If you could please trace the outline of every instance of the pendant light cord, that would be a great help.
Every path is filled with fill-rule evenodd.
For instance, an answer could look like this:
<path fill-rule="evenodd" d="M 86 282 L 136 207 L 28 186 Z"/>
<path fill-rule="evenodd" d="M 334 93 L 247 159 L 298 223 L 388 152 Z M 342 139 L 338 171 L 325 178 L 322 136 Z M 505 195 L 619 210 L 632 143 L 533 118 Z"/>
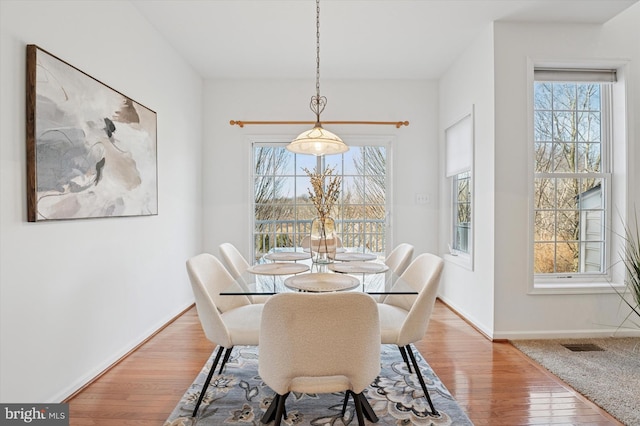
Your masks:
<path fill-rule="evenodd" d="M 320 115 L 327 103 L 326 97 L 320 95 L 320 9 L 319 0 L 316 0 L 316 95 L 311 97 L 310 108 L 316 115 L 316 127 L 321 127 L 320 120 Z"/>
<path fill-rule="evenodd" d="M 319 0 L 316 0 L 316 97 L 320 99 L 320 22 L 319 18 L 320 14 Z"/>

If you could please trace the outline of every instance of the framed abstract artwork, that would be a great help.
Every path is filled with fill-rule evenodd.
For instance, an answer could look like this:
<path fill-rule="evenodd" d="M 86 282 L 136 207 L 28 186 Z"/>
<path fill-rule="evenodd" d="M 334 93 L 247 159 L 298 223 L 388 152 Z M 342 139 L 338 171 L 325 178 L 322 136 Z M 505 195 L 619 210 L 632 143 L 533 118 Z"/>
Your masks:
<path fill-rule="evenodd" d="M 27 218 L 29 222 L 70 219 L 157 215 L 158 209 L 157 180 L 157 120 L 156 113 L 35 45 L 27 45 L 26 107 L 27 179 Z"/>

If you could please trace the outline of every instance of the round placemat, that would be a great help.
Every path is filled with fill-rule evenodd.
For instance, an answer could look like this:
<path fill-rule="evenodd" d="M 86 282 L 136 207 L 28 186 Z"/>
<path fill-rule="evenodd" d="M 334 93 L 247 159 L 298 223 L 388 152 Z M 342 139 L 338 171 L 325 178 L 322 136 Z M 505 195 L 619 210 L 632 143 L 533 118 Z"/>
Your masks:
<path fill-rule="evenodd" d="M 387 265 L 381 263 L 369 262 L 354 262 L 336 263 L 328 265 L 328 268 L 333 271 L 343 273 L 381 273 L 386 271 L 389 269 Z"/>
<path fill-rule="evenodd" d="M 247 269 L 247 272 L 255 274 L 264 275 L 287 275 L 296 274 L 308 271 L 310 269 L 308 265 L 303 264 L 299 263 L 290 263 L 276 262 L 274 263 L 269 263 L 253 265 Z"/>
<path fill-rule="evenodd" d="M 376 255 L 369 253 L 347 252 L 342 253 L 337 253 L 334 260 L 341 261 L 365 261 L 378 259 Z"/>
<path fill-rule="evenodd" d="M 357 278 L 347 275 L 328 273 L 310 273 L 290 277 L 284 280 L 284 284 L 289 288 L 299 290 L 311 292 L 326 292 L 350 290 L 357 287 L 360 283 Z"/>
<path fill-rule="evenodd" d="M 302 252 L 275 252 L 264 255 L 264 258 L 269 260 L 276 261 L 293 261 L 309 259 L 311 258 L 311 254 Z"/>

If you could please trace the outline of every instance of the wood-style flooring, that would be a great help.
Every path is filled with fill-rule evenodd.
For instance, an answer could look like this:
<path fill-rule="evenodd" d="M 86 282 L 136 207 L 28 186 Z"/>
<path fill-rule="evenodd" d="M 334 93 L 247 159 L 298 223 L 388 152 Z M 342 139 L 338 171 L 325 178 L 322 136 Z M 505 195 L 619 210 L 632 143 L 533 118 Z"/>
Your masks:
<path fill-rule="evenodd" d="M 528 425 L 622 425 L 612 417 L 522 354 L 510 344 L 491 342 L 464 321 L 441 302 L 437 300 L 426 337 L 416 346 L 475 425 L 507 426 Z M 149 426 L 162 425 L 215 348 L 204 336 L 195 309 L 191 308 L 135 351 L 69 400 L 71 425 L 128 425 Z"/>

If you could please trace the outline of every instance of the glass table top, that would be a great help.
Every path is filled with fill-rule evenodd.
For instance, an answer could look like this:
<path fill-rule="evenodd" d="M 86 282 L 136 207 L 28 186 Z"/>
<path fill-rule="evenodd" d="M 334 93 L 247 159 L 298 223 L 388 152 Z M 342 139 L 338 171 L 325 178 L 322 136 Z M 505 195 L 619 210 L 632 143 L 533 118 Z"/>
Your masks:
<path fill-rule="evenodd" d="M 363 262 L 337 262 L 329 264 L 315 264 L 309 259 L 289 263 L 290 267 L 286 267 L 277 261 L 277 265 L 272 262 L 258 265 L 275 265 L 270 267 L 254 265 L 250 269 L 253 273 L 247 272 L 235 284 L 220 292 L 220 295 L 271 295 L 282 292 L 305 291 L 359 291 L 374 295 L 417 295 L 417 291 L 408 283 L 391 271 L 384 263 L 379 261 Z M 331 289 L 332 283 L 340 282 L 339 288 Z M 329 278 L 329 275 L 338 275 L 334 278 Z M 286 268 L 290 268 L 288 273 L 284 272 Z M 255 273 L 258 269 L 262 273 Z M 299 277 L 294 280 L 290 277 Z"/>

